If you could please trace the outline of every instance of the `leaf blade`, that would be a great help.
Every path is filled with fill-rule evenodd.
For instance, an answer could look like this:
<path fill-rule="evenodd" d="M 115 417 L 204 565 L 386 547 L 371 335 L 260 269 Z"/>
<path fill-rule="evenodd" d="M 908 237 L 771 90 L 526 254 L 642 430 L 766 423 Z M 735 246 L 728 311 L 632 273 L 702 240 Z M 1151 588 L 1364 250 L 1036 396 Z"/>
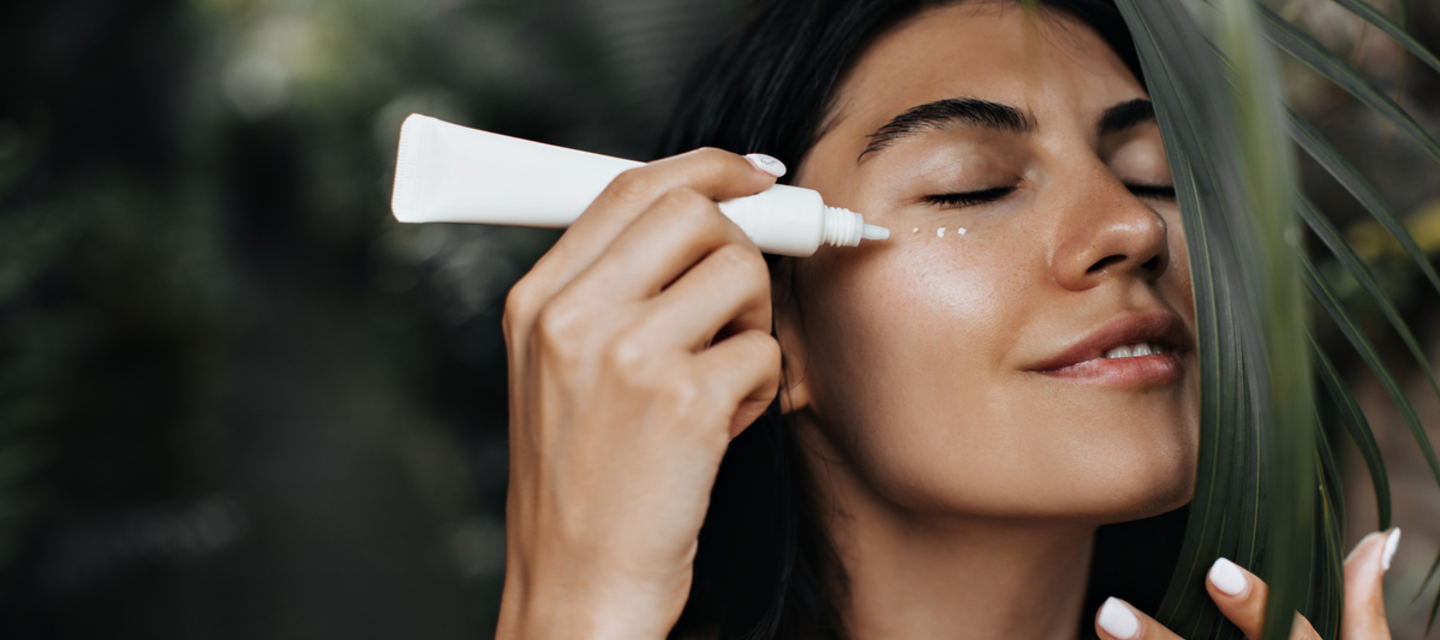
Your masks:
<path fill-rule="evenodd" d="M 1436 71 L 1440 73 L 1440 58 L 1438 58 L 1410 35 L 1401 26 L 1380 10 L 1364 0 L 1332 0 L 1368 22 L 1386 34 L 1417 58 Z"/>
<path fill-rule="evenodd" d="M 1440 293 L 1440 276 L 1430 264 L 1428 258 L 1400 219 L 1356 169 L 1306 121 L 1292 110 L 1288 113 L 1291 138 L 1328 171 L 1383 226 L 1391 233 L 1436 290 Z"/>
<path fill-rule="evenodd" d="M 1360 329 L 1358 324 L 1344 307 L 1313 263 L 1302 254 L 1302 260 L 1305 267 L 1305 282 L 1313 294 L 1313 298 L 1319 302 L 1379 380 L 1387 393 L 1400 411 L 1437 483 L 1440 484 L 1440 463 L 1416 411 L 1392 374 L 1384 364 L 1373 344 Z"/>
<path fill-rule="evenodd" d="M 1313 357 L 1318 366 L 1320 379 L 1329 392 L 1341 415 L 1341 419 L 1360 452 L 1369 471 L 1376 496 L 1379 523 L 1378 530 L 1389 529 L 1392 515 L 1392 499 L 1386 470 L 1377 440 L 1363 412 L 1337 369 L 1325 354 L 1314 337 L 1310 335 Z"/>
<path fill-rule="evenodd" d="M 1292 56 L 1309 66 L 1383 117 L 1414 140 L 1435 160 L 1440 161 L 1440 144 L 1422 128 L 1407 111 L 1352 67 L 1323 45 L 1295 27 L 1274 12 L 1257 3 L 1257 7 L 1264 19 L 1265 33 L 1272 42 Z"/>

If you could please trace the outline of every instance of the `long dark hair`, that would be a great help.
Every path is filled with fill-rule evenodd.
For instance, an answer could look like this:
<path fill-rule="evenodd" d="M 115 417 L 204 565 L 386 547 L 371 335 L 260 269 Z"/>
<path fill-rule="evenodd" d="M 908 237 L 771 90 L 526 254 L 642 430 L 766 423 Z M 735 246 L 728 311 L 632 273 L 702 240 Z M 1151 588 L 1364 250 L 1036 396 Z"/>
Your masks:
<path fill-rule="evenodd" d="M 778 403 L 732 443 L 722 463 L 701 534 L 692 590 L 671 638 L 839 639 L 845 636 L 839 611 L 847 592 L 843 569 L 824 533 L 811 486 Z M 659 147 L 661 157 L 706 145 L 742 153 L 765 152 L 797 167 L 818 137 L 838 82 L 874 38 L 926 7 L 955 3 L 914 0 L 767 0 L 756 4 L 736 31 L 691 75 Z M 1115 595 L 1153 613 L 1163 597 L 1184 531 L 1184 509 L 1154 518 L 1100 529 L 1085 610 L 1092 614 L 1106 596 Z M 1108 0 L 1040 0 L 1041 11 L 1057 11 L 1095 29 L 1139 79 L 1143 79 L 1129 31 L 1116 7 Z M 780 286 L 793 290 L 789 259 L 771 258 L 771 267 Z M 1094 635 L 1088 614 L 1079 623 L 1084 636 Z"/>

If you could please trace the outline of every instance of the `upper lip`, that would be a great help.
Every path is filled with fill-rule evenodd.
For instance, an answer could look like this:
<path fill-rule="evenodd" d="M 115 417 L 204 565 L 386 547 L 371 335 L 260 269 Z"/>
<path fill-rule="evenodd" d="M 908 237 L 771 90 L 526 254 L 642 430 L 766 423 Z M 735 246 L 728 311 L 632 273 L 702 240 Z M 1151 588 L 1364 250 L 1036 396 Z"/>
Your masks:
<path fill-rule="evenodd" d="M 1129 344 L 1148 343 L 1176 353 L 1189 350 L 1191 339 L 1188 329 L 1177 315 L 1162 309 L 1145 312 L 1127 313 L 1110 321 L 1060 353 L 1037 364 L 1029 369 L 1036 371 L 1051 371 L 1101 357 L 1108 351 L 1116 347 Z"/>

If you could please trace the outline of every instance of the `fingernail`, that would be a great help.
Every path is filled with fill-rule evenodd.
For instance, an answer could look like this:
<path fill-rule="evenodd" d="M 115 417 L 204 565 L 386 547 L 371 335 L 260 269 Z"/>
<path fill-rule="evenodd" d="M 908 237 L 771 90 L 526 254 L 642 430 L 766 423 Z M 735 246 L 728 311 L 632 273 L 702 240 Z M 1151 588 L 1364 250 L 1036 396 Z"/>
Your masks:
<path fill-rule="evenodd" d="M 1248 583 L 1239 567 L 1233 562 L 1221 557 L 1215 561 L 1208 573 L 1208 579 L 1218 590 L 1232 597 L 1239 597 L 1248 589 Z"/>
<path fill-rule="evenodd" d="M 1401 530 L 1397 527 L 1388 535 L 1382 556 L 1382 570 L 1389 570 L 1400 539 Z"/>
<path fill-rule="evenodd" d="M 1100 610 L 1099 625 L 1110 635 L 1121 640 L 1125 640 L 1134 636 L 1139 628 L 1139 621 L 1133 613 L 1121 601 L 1111 596 L 1105 602 Z"/>
<path fill-rule="evenodd" d="M 776 177 L 782 177 L 786 174 L 787 170 L 783 162 L 772 156 L 760 153 L 752 153 L 744 156 L 754 167 L 761 171 Z"/>

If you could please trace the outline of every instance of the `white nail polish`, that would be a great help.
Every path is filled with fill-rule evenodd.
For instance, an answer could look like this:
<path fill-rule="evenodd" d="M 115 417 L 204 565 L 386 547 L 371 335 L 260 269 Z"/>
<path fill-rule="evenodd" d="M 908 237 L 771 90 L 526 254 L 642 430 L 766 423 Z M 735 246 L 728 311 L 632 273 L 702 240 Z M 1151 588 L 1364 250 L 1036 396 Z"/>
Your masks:
<path fill-rule="evenodd" d="M 1208 572 L 1208 579 L 1217 589 L 1226 594 L 1233 597 L 1241 596 L 1248 589 L 1248 582 L 1237 565 L 1223 557 L 1217 559 Z"/>
<path fill-rule="evenodd" d="M 776 177 L 782 177 L 786 174 L 787 170 L 784 164 L 778 159 L 766 154 L 756 153 L 752 153 L 744 156 L 753 166 L 762 171 Z"/>
<path fill-rule="evenodd" d="M 1099 625 L 1110 635 L 1121 640 L 1132 638 L 1137 632 L 1139 625 L 1139 620 L 1127 607 L 1114 597 L 1110 597 L 1104 602 L 1099 615 Z"/>
<path fill-rule="evenodd" d="M 1388 536 L 1385 545 L 1382 557 L 1382 570 L 1388 570 L 1390 567 L 1399 543 L 1401 531 L 1397 526 Z"/>

